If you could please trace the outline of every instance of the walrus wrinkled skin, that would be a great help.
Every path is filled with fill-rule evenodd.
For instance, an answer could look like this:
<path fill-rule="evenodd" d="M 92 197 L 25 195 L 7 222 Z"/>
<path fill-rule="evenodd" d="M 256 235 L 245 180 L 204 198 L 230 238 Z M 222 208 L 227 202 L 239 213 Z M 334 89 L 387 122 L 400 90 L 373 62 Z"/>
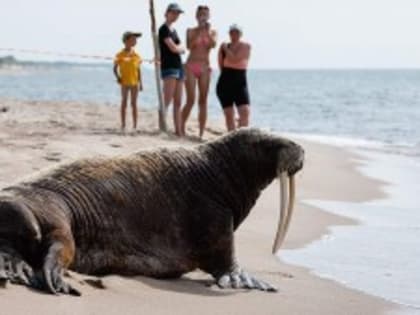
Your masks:
<path fill-rule="evenodd" d="M 234 232 L 250 212 L 262 190 L 277 176 L 279 170 L 293 175 L 303 167 L 303 149 L 298 145 L 286 139 L 254 129 L 242 129 L 211 142 L 191 148 L 159 149 L 139 152 L 123 157 L 89 159 L 81 160 L 57 168 L 35 179 L 0 190 L 0 284 L 5 285 L 8 281 L 33 287 L 53 293 L 81 294 L 64 281 L 63 274 L 66 269 L 93 275 L 117 274 L 124 275 L 141 275 L 159 278 L 176 278 L 192 270 L 200 269 L 212 275 L 220 287 L 246 288 L 267 291 L 275 291 L 274 287 L 249 275 L 238 266 L 234 254 Z"/>

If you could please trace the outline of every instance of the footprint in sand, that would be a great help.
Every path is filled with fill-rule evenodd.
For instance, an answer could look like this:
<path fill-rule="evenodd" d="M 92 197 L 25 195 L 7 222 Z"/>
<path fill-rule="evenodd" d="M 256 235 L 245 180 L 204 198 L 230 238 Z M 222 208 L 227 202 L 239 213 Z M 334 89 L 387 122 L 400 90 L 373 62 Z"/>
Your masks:
<path fill-rule="evenodd" d="M 221 129 L 219 129 L 207 127 L 205 130 L 211 134 L 218 136 L 220 136 L 224 134 L 225 132 Z"/>
<path fill-rule="evenodd" d="M 290 273 L 284 272 L 280 272 L 266 271 L 262 271 L 259 273 L 263 274 L 267 274 L 273 276 L 278 276 L 283 278 L 292 279 L 294 278 L 294 275 Z"/>
<path fill-rule="evenodd" d="M 95 112 L 86 112 L 85 115 L 88 116 L 92 116 L 97 117 L 101 116 L 101 115 Z"/>
<path fill-rule="evenodd" d="M 96 278 L 92 277 L 86 278 L 79 274 L 67 271 L 65 273 L 64 271 L 64 276 L 68 278 L 73 280 L 82 285 L 88 285 L 93 288 L 98 289 L 105 289 L 107 288 L 102 279 L 100 278 Z"/>
<path fill-rule="evenodd" d="M 47 144 L 45 143 L 37 143 L 35 144 L 31 145 L 28 147 L 34 150 L 43 150 Z"/>
<path fill-rule="evenodd" d="M 51 153 L 47 153 L 47 154 L 44 158 L 45 160 L 53 162 L 60 162 L 61 160 L 60 155 L 62 154 L 58 152 L 49 152 Z"/>
<path fill-rule="evenodd" d="M 94 288 L 99 289 L 106 289 L 106 287 L 102 280 L 103 279 L 84 279 L 83 282 Z"/>

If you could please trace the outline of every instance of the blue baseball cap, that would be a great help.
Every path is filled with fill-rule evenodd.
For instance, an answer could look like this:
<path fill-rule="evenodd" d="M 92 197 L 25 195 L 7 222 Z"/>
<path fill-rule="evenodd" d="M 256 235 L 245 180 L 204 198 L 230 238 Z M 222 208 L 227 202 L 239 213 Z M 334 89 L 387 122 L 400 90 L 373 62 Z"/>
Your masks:
<path fill-rule="evenodd" d="M 166 11 L 169 12 L 167 11 L 172 11 L 182 13 L 184 13 L 184 11 L 180 6 L 179 4 L 175 3 L 170 3 L 168 6 Z"/>

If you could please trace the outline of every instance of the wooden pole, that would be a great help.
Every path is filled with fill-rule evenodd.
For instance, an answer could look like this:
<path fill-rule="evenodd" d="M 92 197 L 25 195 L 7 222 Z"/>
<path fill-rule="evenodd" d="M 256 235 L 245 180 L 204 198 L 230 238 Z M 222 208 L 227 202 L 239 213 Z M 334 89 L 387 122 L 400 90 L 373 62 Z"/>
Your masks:
<path fill-rule="evenodd" d="M 159 105 L 159 129 L 164 132 L 167 132 L 167 124 L 166 120 L 167 112 L 164 104 L 162 92 L 161 79 L 160 69 L 159 64 L 155 62 L 155 75 L 157 92 Z M 155 60 L 160 60 L 160 50 L 158 41 L 158 37 L 156 23 L 155 13 L 154 0 L 150 0 L 150 6 L 151 26 L 151 30 L 154 48 Z"/>

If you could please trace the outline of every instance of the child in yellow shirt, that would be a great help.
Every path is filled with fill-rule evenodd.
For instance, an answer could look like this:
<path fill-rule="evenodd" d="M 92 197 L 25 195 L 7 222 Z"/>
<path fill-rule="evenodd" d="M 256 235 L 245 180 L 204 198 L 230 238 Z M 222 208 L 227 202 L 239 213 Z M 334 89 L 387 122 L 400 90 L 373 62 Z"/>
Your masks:
<path fill-rule="evenodd" d="M 138 92 L 143 90 L 142 80 L 140 66 L 142 62 L 140 55 L 135 52 L 134 47 L 137 43 L 137 38 L 141 36 L 141 33 L 125 32 L 122 37 L 122 40 L 124 44 L 124 48 L 116 56 L 114 62 L 114 73 L 117 80 L 121 87 L 121 93 L 122 97 L 121 104 L 121 129 L 125 131 L 126 112 L 128 97 L 130 93 L 130 97 L 132 110 L 133 130 L 136 130 L 137 126 L 137 120 L 138 116 L 137 109 L 137 102 Z"/>

